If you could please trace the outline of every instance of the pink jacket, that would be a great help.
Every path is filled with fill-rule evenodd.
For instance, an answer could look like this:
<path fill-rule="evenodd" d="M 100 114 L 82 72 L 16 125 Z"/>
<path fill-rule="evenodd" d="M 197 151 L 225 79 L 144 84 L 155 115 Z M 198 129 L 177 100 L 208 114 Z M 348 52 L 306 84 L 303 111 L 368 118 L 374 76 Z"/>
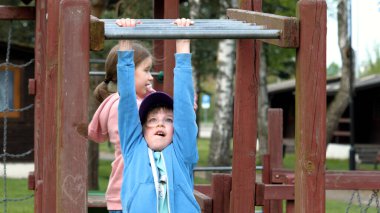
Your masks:
<path fill-rule="evenodd" d="M 120 197 L 120 193 L 122 181 L 124 162 L 121 154 L 120 145 L 120 141 L 118 129 L 118 111 L 119 97 L 118 93 L 114 93 L 105 99 L 98 108 L 93 117 L 88 127 L 88 138 L 96 142 L 101 143 L 106 141 L 110 141 L 114 145 L 115 149 L 115 159 L 112 164 L 112 168 L 106 193 L 107 209 L 110 210 L 120 210 L 122 209 Z M 137 100 L 138 108 L 140 105 L 142 100 Z"/>

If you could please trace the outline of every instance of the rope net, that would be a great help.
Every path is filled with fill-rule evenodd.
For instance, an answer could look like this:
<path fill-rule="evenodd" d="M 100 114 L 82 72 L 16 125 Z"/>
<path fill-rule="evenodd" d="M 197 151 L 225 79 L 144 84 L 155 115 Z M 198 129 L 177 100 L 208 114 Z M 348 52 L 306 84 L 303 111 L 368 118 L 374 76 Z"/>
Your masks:
<path fill-rule="evenodd" d="M 379 189 L 375 190 L 372 190 L 372 192 L 368 200 L 367 204 L 364 203 L 359 191 L 360 190 L 354 190 L 350 198 L 346 209 L 346 213 L 352 212 L 356 212 L 360 211 L 360 213 L 375 212 L 380 213 L 379 194 Z"/>
<path fill-rule="evenodd" d="M 2 212 L 7 213 L 8 208 L 8 204 L 12 202 L 22 202 L 33 198 L 34 194 L 25 195 L 21 195 L 17 197 L 12 197 L 8 191 L 8 181 L 10 181 L 7 175 L 7 168 L 8 158 L 21 158 L 33 154 L 33 149 L 28 150 L 23 153 L 8 153 L 7 147 L 8 143 L 8 117 L 11 112 L 22 112 L 33 109 L 33 104 L 19 108 L 14 108 L 9 101 L 14 99 L 12 89 L 9 85 L 13 85 L 11 74 L 11 67 L 24 68 L 31 65 L 35 61 L 32 59 L 26 63 L 22 64 L 15 64 L 10 62 L 10 57 L 12 38 L 12 25 L 13 21 L 10 22 L 7 39 L 6 57 L 4 63 L 0 63 L 0 67 L 5 67 L 4 71 L 0 71 L 1 72 L 0 85 L 1 90 L 0 93 L 0 111 L 3 115 L 1 117 L 3 121 L 3 133 L 2 142 L 3 148 L 0 154 L 1 161 L 3 166 L 2 171 L 2 177 L 3 185 L 1 190 L 2 192 L 0 198 L 0 204 L 2 204 Z"/>

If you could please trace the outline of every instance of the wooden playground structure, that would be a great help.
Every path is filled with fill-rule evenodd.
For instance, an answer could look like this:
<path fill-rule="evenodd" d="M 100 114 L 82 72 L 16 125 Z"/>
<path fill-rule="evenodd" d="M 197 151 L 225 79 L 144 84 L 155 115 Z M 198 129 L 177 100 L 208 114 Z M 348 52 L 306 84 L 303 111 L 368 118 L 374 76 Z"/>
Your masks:
<path fill-rule="evenodd" d="M 264 37 L 260 32 L 243 38 L 234 36 L 224 38 L 237 38 L 236 65 L 236 81 L 234 107 L 234 136 L 232 174 L 214 174 L 211 186 L 196 186 L 195 194 L 203 212 L 213 212 L 218 213 L 229 212 L 242 213 L 255 211 L 255 206 L 263 206 L 264 212 L 282 212 L 282 200 L 287 200 L 286 212 L 325 212 L 325 189 L 380 189 L 379 172 L 325 172 L 326 132 L 326 34 L 327 7 L 325 0 L 299 0 L 297 6 L 297 18 L 261 13 L 262 4 L 261 0 L 241 0 L 239 9 L 229 9 L 226 15 L 231 19 L 252 23 L 263 27 L 263 32 L 274 30 L 274 38 Z M 109 29 L 103 26 L 103 21 L 95 19 L 90 21 L 90 4 L 88 0 L 37 0 L 35 8 L 15 7 L 0 7 L 0 19 L 17 20 L 22 19 L 35 20 L 35 78 L 29 81 L 30 93 L 35 95 L 35 170 L 29 179 L 29 188 L 35 191 L 35 212 L 87 212 L 87 140 L 78 133 L 78 129 L 88 122 L 87 108 L 89 73 L 89 50 L 100 50 Z M 296 64 L 296 167 L 294 172 L 282 169 L 282 110 L 272 108 L 268 113 L 269 153 L 263 158 L 264 166 L 262 183 L 256 182 L 256 164 L 257 106 L 259 90 L 259 56 L 261 41 L 286 48 L 296 48 L 297 53 Z M 179 17 L 178 0 L 154 0 L 154 18 L 159 19 L 173 19 Z M 180 38 L 178 34 L 154 40 L 154 57 L 172 56 L 175 51 L 175 42 L 171 39 Z M 156 69 L 165 71 L 165 79 L 161 90 L 172 93 L 173 83 L 172 72 L 174 65 L 174 57 L 166 57 L 165 63 Z M 196 38 L 196 35 L 186 35 L 181 38 Z M 156 39 L 155 35 L 151 34 L 149 39 Z"/>

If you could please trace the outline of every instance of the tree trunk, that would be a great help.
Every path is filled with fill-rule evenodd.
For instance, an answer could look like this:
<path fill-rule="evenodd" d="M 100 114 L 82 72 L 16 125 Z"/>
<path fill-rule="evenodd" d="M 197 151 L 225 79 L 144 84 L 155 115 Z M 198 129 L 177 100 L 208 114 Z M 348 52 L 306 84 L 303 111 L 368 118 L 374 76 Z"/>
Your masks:
<path fill-rule="evenodd" d="M 348 33 L 348 17 L 349 15 L 347 9 L 347 0 L 339 0 L 338 7 L 338 38 L 342 61 L 342 67 L 341 74 L 340 87 L 338 92 L 333 100 L 328 107 L 327 114 L 327 126 L 326 137 L 327 143 L 332 141 L 334 131 L 338 128 L 339 120 L 347 107 L 349 103 L 351 87 L 351 83 L 354 80 L 353 71 L 351 70 L 354 59 L 354 57 L 351 45 L 351 36 L 349 31 Z"/>
<path fill-rule="evenodd" d="M 234 60 L 234 40 L 223 40 L 219 43 L 218 60 L 218 65 L 219 71 L 216 78 L 217 85 L 215 101 L 215 114 L 210 143 L 209 160 L 209 164 L 213 166 L 223 166 L 230 165 L 231 156 L 230 155 L 230 143 L 232 136 L 232 120 L 233 92 L 233 84 L 234 74 L 233 70 Z"/>
<path fill-rule="evenodd" d="M 267 153 L 268 142 L 268 136 L 267 115 L 268 107 L 269 105 L 268 100 L 267 85 L 266 76 L 267 70 L 266 57 L 264 52 L 264 48 L 261 48 L 260 53 L 260 90 L 258 102 L 259 106 L 258 107 L 259 110 L 258 115 L 258 129 L 259 151 L 259 155 L 261 156 Z M 262 158 L 257 158 L 260 159 Z"/>
<path fill-rule="evenodd" d="M 200 81 L 201 76 L 199 71 L 196 69 L 194 69 L 193 74 L 193 82 L 195 82 L 194 89 L 195 87 L 195 92 L 197 99 L 195 100 L 198 107 L 202 106 L 201 105 L 200 95 L 201 91 L 199 87 L 201 80 Z M 189 0 L 190 9 L 189 14 L 190 12 L 190 18 L 194 20 L 199 12 L 200 3 L 199 0 Z M 196 122 L 199 129 L 201 128 L 200 115 L 200 110 L 196 110 Z M 192 52 L 195 52 L 194 44 L 191 48 L 192 48 Z M 200 135 L 198 130 L 198 137 Z"/>

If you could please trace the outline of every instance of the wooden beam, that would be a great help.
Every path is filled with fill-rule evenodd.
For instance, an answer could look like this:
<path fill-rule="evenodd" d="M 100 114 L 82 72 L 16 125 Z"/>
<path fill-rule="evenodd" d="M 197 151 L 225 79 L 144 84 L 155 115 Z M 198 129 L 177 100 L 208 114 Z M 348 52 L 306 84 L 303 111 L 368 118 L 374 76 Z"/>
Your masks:
<path fill-rule="evenodd" d="M 268 146 L 270 159 L 269 162 L 270 162 L 268 166 L 271 172 L 273 168 L 283 168 L 283 110 L 278 108 L 269 108 L 268 111 Z M 276 213 L 283 212 L 282 202 L 277 200 L 273 200 L 275 201 L 270 201 L 270 209 L 268 212 Z M 269 184 L 271 178 L 269 177 Z"/>
<path fill-rule="evenodd" d="M 104 22 L 100 20 L 96 17 L 94 16 L 90 16 L 90 50 L 95 51 L 99 51 L 103 49 L 104 47 Z"/>
<path fill-rule="evenodd" d="M 163 45 L 163 55 L 165 59 L 163 63 L 164 78 L 163 87 L 163 91 L 171 95 L 173 95 L 173 84 L 174 76 L 173 71 L 175 64 L 174 53 L 175 55 L 176 49 L 176 41 L 174 40 L 164 40 Z M 175 19 L 179 17 L 179 1 L 177 0 L 164 0 L 163 13 L 163 18 L 166 19 Z"/>
<path fill-rule="evenodd" d="M 363 190 L 367 190 L 380 189 L 380 171 L 355 171 L 343 172 L 337 171 L 333 171 L 326 174 L 326 189 L 333 189 L 352 190 L 359 189 Z"/>
<path fill-rule="evenodd" d="M 251 39 L 241 39 L 237 41 L 236 60 L 236 74 L 235 79 L 236 85 L 234 103 L 234 127 L 233 132 L 234 136 L 233 145 L 233 155 L 232 164 L 233 168 L 232 175 L 232 187 L 230 209 L 230 213 L 255 212 L 255 203 L 256 165 L 256 149 L 257 127 L 258 98 L 259 90 L 258 86 L 259 82 L 260 49 L 261 42 Z M 239 8 L 247 10 L 261 10 L 261 0 L 249 1 L 251 0 L 241 0 Z"/>
<path fill-rule="evenodd" d="M 230 196 L 231 190 L 232 176 L 229 174 L 213 174 L 212 177 L 212 183 L 211 190 L 212 188 L 211 196 L 213 200 L 212 205 L 212 212 L 217 213 L 229 213 L 230 207 Z"/>
<path fill-rule="evenodd" d="M 88 107 L 89 77 L 88 73 L 89 67 L 89 51 L 90 5 L 89 1 L 85 0 L 68 1 L 60 1 L 59 7 L 58 20 L 59 31 L 58 29 L 57 82 L 57 92 L 55 98 L 58 107 L 54 110 L 55 120 L 55 127 L 57 130 L 54 141 L 56 152 L 56 165 L 55 169 L 56 177 L 56 191 L 55 198 L 57 213 L 70 212 L 86 212 L 87 194 L 87 139 L 76 132 L 79 127 L 88 124 Z"/>
<path fill-rule="evenodd" d="M 294 200 L 294 185 L 289 185 L 285 184 L 279 185 L 281 184 L 266 184 L 258 183 L 260 184 L 256 184 L 256 201 L 255 206 L 260 206 L 264 205 L 265 201 L 272 200 Z M 268 211 L 271 212 L 278 212 L 276 211 Z"/>
<path fill-rule="evenodd" d="M 212 213 L 212 198 L 211 198 L 204 194 L 196 190 L 194 190 L 194 194 L 195 198 L 199 205 L 202 213 Z"/>
<path fill-rule="evenodd" d="M 299 28 L 298 19 L 294 17 L 289 17 L 271 14 L 259 12 L 243 10 L 239 9 L 227 9 L 227 15 L 229 18 L 256 24 L 257 25 L 261 25 L 266 26 L 267 29 L 274 29 L 281 30 L 280 39 L 259 39 L 261 41 L 282 47 L 289 47 L 294 48 L 299 46 Z"/>
<path fill-rule="evenodd" d="M 294 190 L 294 185 L 286 185 L 270 184 L 266 184 L 264 188 L 264 200 L 293 200 L 295 191 Z"/>
<path fill-rule="evenodd" d="M 297 5 L 300 24 L 300 44 L 296 51 L 296 112 L 295 149 L 296 155 L 295 178 L 295 212 L 325 213 L 325 170 L 326 148 L 326 45 L 327 23 L 327 6 L 325 1 L 321 0 L 300 0 Z"/>
<path fill-rule="evenodd" d="M 380 175 L 380 171 L 327 171 L 326 174 L 325 181 L 326 185 L 326 189 L 333 190 L 367 190 L 380 189 L 380 181 L 379 183 Z M 272 183 L 294 184 L 295 177 L 293 172 L 289 170 L 283 169 L 272 169 Z"/>
<path fill-rule="evenodd" d="M 35 199 L 34 212 L 38 213 L 45 212 L 87 212 L 87 192 L 86 185 L 87 179 L 87 148 L 86 139 L 77 133 L 77 127 L 88 123 L 87 103 L 88 97 L 89 39 L 90 6 L 88 0 L 70 1 L 38 0 L 36 6 L 35 71 L 36 85 L 35 108 L 35 186 Z M 48 20 L 46 14 L 49 14 Z"/>
<path fill-rule="evenodd" d="M 36 14 L 35 10 L 36 11 L 35 7 L 26 7 L 8 6 L 4 6 L 0 5 L 0 20 L 35 20 Z"/>

